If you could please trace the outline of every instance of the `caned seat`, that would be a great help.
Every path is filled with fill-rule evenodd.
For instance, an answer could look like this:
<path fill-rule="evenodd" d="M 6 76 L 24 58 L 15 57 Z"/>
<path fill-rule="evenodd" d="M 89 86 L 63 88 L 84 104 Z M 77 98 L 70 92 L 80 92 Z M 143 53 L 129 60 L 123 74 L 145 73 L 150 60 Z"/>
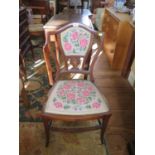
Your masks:
<path fill-rule="evenodd" d="M 42 117 L 44 124 L 46 136 L 46 147 L 49 144 L 50 130 L 55 131 L 69 131 L 67 132 L 76 131 L 86 131 L 98 129 L 101 129 L 101 142 L 104 142 L 103 138 L 105 130 L 107 126 L 111 113 L 108 104 L 108 102 L 103 94 L 101 94 L 97 88 L 94 83 L 93 70 L 94 65 L 102 49 L 103 45 L 102 35 L 95 31 L 82 24 L 76 23 L 72 23 L 66 25 L 59 29 L 55 31 L 56 41 L 56 48 L 58 52 L 54 53 L 54 55 L 56 66 L 56 71 L 55 82 L 48 94 L 48 99 L 44 106 L 43 110 Z M 85 127 L 79 128 L 58 128 L 53 125 L 52 121 L 63 121 L 68 122 L 87 121 L 91 120 L 96 120 L 100 123 L 96 126 Z M 67 73 L 70 74 L 81 74 L 89 76 L 89 80 L 85 79 L 60 79 L 61 76 Z M 50 54 L 50 46 L 48 46 L 50 42 L 50 38 L 53 33 L 49 31 L 45 33 L 46 41 L 43 50 L 45 53 L 45 48 Z"/>

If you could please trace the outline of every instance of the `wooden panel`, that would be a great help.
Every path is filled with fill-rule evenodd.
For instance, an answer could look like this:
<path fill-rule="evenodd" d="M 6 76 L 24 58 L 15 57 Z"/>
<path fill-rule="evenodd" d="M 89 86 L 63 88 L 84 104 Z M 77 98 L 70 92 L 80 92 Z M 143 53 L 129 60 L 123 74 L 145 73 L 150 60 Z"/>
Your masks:
<path fill-rule="evenodd" d="M 124 62 L 127 55 L 130 44 L 132 37 L 133 33 L 134 33 L 133 29 L 129 23 L 125 22 L 120 24 L 120 28 L 118 30 L 117 44 L 116 46 L 115 53 L 113 61 L 113 68 L 116 69 L 122 69 L 123 67 Z"/>
<path fill-rule="evenodd" d="M 121 71 L 125 62 L 126 58 L 128 54 L 129 49 L 133 38 L 134 28 L 133 24 L 131 22 L 131 18 L 128 14 L 118 13 L 114 11 L 115 10 L 111 8 L 107 8 L 105 11 L 105 12 L 102 25 L 102 31 L 105 32 L 104 40 L 104 44 L 103 48 L 106 55 L 110 64 L 112 69 L 119 70 Z"/>
<path fill-rule="evenodd" d="M 105 32 L 104 45 L 104 51 L 105 51 L 111 65 L 112 65 L 113 61 L 114 54 L 116 43 L 117 35 L 117 31 L 119 24 L 119 22 L 112 17 L 108 12 L 109 11 L 105 11 L 105 14 L 103 22 L 103 31 Z"/>

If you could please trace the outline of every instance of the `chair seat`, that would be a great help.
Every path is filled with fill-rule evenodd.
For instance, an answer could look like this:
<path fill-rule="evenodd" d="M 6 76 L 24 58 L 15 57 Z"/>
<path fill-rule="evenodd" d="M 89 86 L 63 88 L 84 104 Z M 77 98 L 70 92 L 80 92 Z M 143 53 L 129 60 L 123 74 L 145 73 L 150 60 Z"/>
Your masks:
<path fill-rule="evenodd" d="M 41 15 L 39 14 L 34 14 L 36 15 L 32 15 L 32 18 L 41 18 Z M 42 18 L 46 18 L 46 15 L 42 15 Z"/>
<path fill-rule="evenodd" d="M 29 24 L 29 30 L 30 32 L 43 31 L 43 24 Z"/>
<path fill-rule="evenodd" d="M 38 24 L 42 23 L 42 19 L 46 20 L 46 15 L 42 15 L 42 16 L 38 14 L 34 14 L 36 15 L 32 15 L 32 20 L 30 24 Z"/>
<path fill-rule="evenodd" d="M 82 115 L 97 114 L 102 113 L 110 111 L 109 110 L 106 99 L 103 97 L 97 89 L 95 85 L 91 82 L 86 80 L 61 80 L 63 81 L 58 81 L 50 91 L 49 94 L 48 100 L 45 106 L 44 112 L 46 113 L 53 114 L 72 115 Z"/>

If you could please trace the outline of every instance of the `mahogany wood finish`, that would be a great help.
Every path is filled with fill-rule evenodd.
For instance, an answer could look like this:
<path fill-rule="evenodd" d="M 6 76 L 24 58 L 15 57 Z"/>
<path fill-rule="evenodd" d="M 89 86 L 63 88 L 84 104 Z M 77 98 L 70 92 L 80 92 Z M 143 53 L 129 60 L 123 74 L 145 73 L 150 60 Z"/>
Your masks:
<path fill-rule="evenodd" d="M 92 0 L 92 5 L 91 10 L 94 14 L 95 9 L 98 8 L 104 7 L 108 5 L 108 1 L 107 3 L 105 0 Z"/>
<path fill-rule="evenodd" d="M 120 13 L 116 12 L 115 11 L 113 8 L 106 8 L 104 14 L 102 27 L 102 31 L 105 32 L 104 44 L 103 49 L 104 47 L 104 51 L 107 56 L 107 57 L 112 69 L 121 71 L 122 72 L 124 65 L 127 65 L 127 60 L 131 61 L 128 52 L 133 52 L 132 56 L 133 54 L 134 56 L 134 50 L 131 50 L 129 49 L 135 47 L 131 44 L 134 44 L 134 26 L 132 22 L 132 17 L 127 14 Z"/>
<path fill-rule="evenodd" d="M 51 41 L 51 35 L 55 35 L 56 37 L 57 46 L 55 46 L 59 49 L 55 50 L 60 52 L 58 53 L 54 53 L 54 57 L 56 64 L 57 71 L 56 72 L 56 79 L 55 81 L 59 80 L 60 75 L 64 73 L 80 73 L 85 75 L 86 74 L 90 75 L 90 79 L 93 83 L 94 82 L 93 71 L 94 65 L 99 55 L 102 50 L 102 46 L 103 40 L 102 41 L 103 36 L 101 36 L 95 31 L 91 29 L 85 25 L 77 23 L 70 23 L 55 31 L 55 33 L 51 32 L 46 32 L 46 42 L 44 46 L 44 51 L 45 49 L 49 51 L 50 51 L 49 46 L 48 46 Z M 45 110 L 45 104 L 44 107 L 43 112 L 41 116 L 44 122 L 45 131 L 46 135 L 46 146 L 48 146 L 49 142 L 50 132 L 50 128 L 52 131 L 77 132 L 89 131 L 94 130 L 101 129 L 101 136 L 100 136 L 102 145 L 104 142 L 104 135 L 111 113 L 110 111 L 97 114 L 84 115 L 70 115 L 46 113 Z M 90 33 L 91 33 L 91 39 L 89 47 L 87 51 L 86 52 L 85 56 L 81 55 L 73 56 L 74 55 L 67 56 L 65 55 L 62 47 L 60 38 L 61 32 L 63 32 L 69 28 L 72 27 L 76 27 L 76 26 L 81 28 L 84 29 Z M 61 128 L 59 129 L 53 126 L 52 125 L 52 120 L 57 121 L 75 122 L 79 121 L 100 120 L 99 125 L 90 127 L 82 128 Z M 91 59 L 91 64 L 89 64 L 89 68 L 84 67 L 90 53 L 92 54 Z M 63 69 L 60 61 L 60 55 L 62 56 L 62 60 L 65 61 L 64 65 Z M 67 63 L 69 59 L 71 59 L 70 63 L 73 67 L 72 69 L 69 69 L 68 63 Z M 97 43 L 97 47 L 92 53 L 92 47 L 95 43 Z M 83 58 L 83 59 L 81 66 L 82 67 L 78 67 L 78 63 L 81 58 Z M 74 64 L 74 61 L 76 61 L 75 65 L 71 64 L 73 63 Z M 97 42 L 94 42 L 94 40 L 97 40 Z M 52 91 L 50 93 L 52 96 Z"/>
<path fill-rule="evenodd" d="M 37 27 L 38 25 L 36 24 L 40 24 L 44 25 L 47 22 L 52 15 L 53 17 L 54 11 L 55 10 L 51 10 L 50 5 L 48 0 L 32 0 L 30 1 L 24 2 L 27 8 L 27 9 L 31 9 L 32 11 L 32 17 L 31 15 L 32 19 L 34 17 L 33 15 L 39 15 L 41 16 L 40 21 L 38 20 L 40 22 L 34 23 L 36 22 L 32 23 L 34 22 L 31 23 L 34 27 L 33 30 L 29 29 L 31 35 L 34 36 L 41 36 L 44 40 L 44 35 L 43 26 L 41 27 L 43 28 L 37 29 L 35 31 L 35 23 Z M 32 21 L 34 20 L 35 22 L 35 18 L 33 19 L 32 20 Z"/>
<path fill-rule="evenodd" d="M 46 43 L 48 38 L 47 39 L 46 35 L 49 31 L 51 33 L 50 40 L 55 43 L 55 46 L 57 46 L 56 41 L 55 35 L 54 35 L 56 30 L 65 25 L 70 23 L 77 22 L 83 24 L 84 24 L 92 29 L 93 29 L 93 26 L 89 17 L 91 14 L 91 12 L 89 10 L 85 9 L 83 9 L 82 13 L 80 9 L 79 12 L 75 13 L 75 10 L 71 9 L 62 13 L 60 13 L 54 16 L 46 23 L 44 27 L 45 35 L 46 39 L 45 37 L 46 42 L 45 40 Z M 45 61 L 48 75 L 49 83 L 51 85 L 53 85 L 54 82 L 51 64 L 50 61 L 50 49 L 48 47 L 52 46 L 49 44 L 48 46 L 44 46 L 43 51 Z M 55 52 L 58 53 L 57 49 L 57 47 Z"/>
<path fill-rule="evenodd" d="M 125 78 L 128 78 L 129 74 L 131 70 L 131 68 L 135 55 L 135 37 L 133 34 L 132 38 L 133 37 L 128 50 L 127 56 L 124 63 L 121 75 Z"/>
<path fill-rule="evenodd" d="M 31 7 L 33 9 L 33 13 L 36 14 L 44 15 L 42 14 L 46 15 L 45 19 L 46 20 L 42 22 L 44 23 L 47 22 L 50 17 L 53 16 L 53 10 L 50 9 L 50 5 L 48 0 L 32 0 L 28 3 L 30 4 L 26 7 Z"/>
<path fill-rule="evenodd" d="M 34 14 L 39 14 L 40 12 L 39 7 L 44 8 L 43 10 L 42 8 L 42 13 L 48 16 L 46 17 L 49 18 L 54 14 L 51 14 L 52 10 L 50 10 L 50 8 L 49 1 L 47 0 L 21 0 L 22 2 L 21 1 L 22 5 L 23 5 L 27 7 L 32 7 L 37 8 L 39 9 L 34 10 Z"/>

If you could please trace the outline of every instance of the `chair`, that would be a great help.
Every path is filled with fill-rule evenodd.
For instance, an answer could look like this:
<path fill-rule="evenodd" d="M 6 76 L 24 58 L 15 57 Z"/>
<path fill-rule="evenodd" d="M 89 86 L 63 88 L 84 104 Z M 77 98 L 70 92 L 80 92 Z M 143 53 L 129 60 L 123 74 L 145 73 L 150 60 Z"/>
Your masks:
<path fill-rule="evenodd" d="M 43 120 L 45 129 L 46 137 L 46 147 L 49 144 L 50 130 L 55 131 L 75 132 L 88 131 L 97 129 L 101 129 L 101 144 L 105 143 L 103 138 L 111 113 L 107 101 L 101 94 L 97 88 L 94 83 L 93 70 L 94 65 L 101 50 L 103 40 L 101 38 L 96 31 L 90 29 L 84 25 L 77 23 L 70 23 L 57 30 L 55 34 L 57 41 L 56 47 L 59 51 L 59 53 L 55 53 L 56 69 L 57 69 L 56 73 L 55 84 L 51 89 L 48 94 L 48 100 L 44 105 L 43 112 L 41 116 Z M 92 120 L 98 120 L 99 125 L 95 126 L 78 128 L 60 128 L 52 126 L 52 121 L 76 122 L 81 121 L 89 121 Z M 61 75 L 67 74 L 65 73 L 79 73 L 85 75 L 89 75 L 90 80 L 78 79 L 67 79 L 60 80 Z M 50 41 L 50 36 L 54 33 L 50 32 L 46 32 L 46 38 L 47 40 L 42 50 L 50 50 L 48 44 Z M 87 62 L 90 54 L 91 54 L 90 64 L 89 67 L 85 67 Z M 96 44 L 94 44 L 94 40 L 98 40 Z M 62 66 L 62 60 L 64 60 L 64 66 Z M 61 56 L 61 61 L 59 60 Z"/>
<path fill-rule="evenodd" d="M 31 38 L 30 34 L 28 30 L 28 23 L 27 12 L 25 8 L 21 8 L 19 11 L 19 49 L 20 47 L 19 54 L 19 63 L 22 67 L 22 68 L 24 72 L 26 77 L 25 61 L 25 58 L 29 51 L 30 52 L 31 52 L 33 60 L 35 61 L 35 57 L 33 48 L 31 40 Z"/>
<path fill-rule="evenodd" d="M 32 0 L 32 2 L 31 0 L 27 6 L 28 15 L 29 19 L 29 31 L 32 37 L 35 36 L 41 36 L 44 40 L 44 31 L 43 27 L 44 25 L 49 19 L 53 14 L 54 13 L 53 10 L 50 9 L 49 1 L 45 0 Z"/>

